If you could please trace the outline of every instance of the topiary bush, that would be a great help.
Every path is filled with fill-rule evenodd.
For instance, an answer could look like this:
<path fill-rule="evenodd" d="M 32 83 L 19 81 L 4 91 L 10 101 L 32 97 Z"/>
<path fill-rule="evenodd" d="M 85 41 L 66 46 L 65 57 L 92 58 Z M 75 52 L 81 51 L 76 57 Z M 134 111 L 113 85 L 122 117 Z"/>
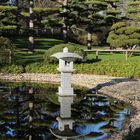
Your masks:
<path fill-rule="evenodd" d="M 86 60 L 86 55 L 87 57 L 86 51 L 85 53 L 83 49 L 85 48 L 83 46 L 72 44 L 58 44 L 60 45 L 55 45 L 55 46 L 47 50 L 44 55 L 44 61 L 48 63 L 56 63 L 59 61 L 55 58 L 50 56 L 53 54 L 58 52 L 62 52 L 63 50 L 63 48 L 67 47 L 69 50 L 69 52 L 73 52 L 78 54 L 82 56 L 84 58 L 81 60 L 77 60 L 78 62 Z"/>
<path fill-rule="evenodd" d="M 115 48 L 120 47 L 122 47 L 124 49 L 129 49 L 127 48 L 131 49 L 135 46 L 139 46 L 140 44 L 140 28 L 138 27 L 132 26 L 126 25 L 128 24 L 121 22 L 117 22 L 119 23 L 115 23 L 111 28 L 111 30 L 109 34 L 107 39 L 107 43 L 111 45 L 110 46 Z"/>

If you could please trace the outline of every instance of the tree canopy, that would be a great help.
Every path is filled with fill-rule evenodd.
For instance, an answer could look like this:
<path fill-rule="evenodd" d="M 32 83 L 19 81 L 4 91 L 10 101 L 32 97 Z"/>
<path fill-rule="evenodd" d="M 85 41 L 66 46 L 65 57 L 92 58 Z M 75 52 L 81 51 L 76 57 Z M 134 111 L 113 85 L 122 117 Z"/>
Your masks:
<path fill-rule="evenodd" d="M 111 30 L 107 39 L 107 43 L 111 44 L 109 45 L 116 48 L 119 47 L 126 48 L 126 49 L 128 48 L 133 49 L 131 48 L 135 45 L 140 45 L 140 28 L 135 26 L 129 26 L 124 22 L 119 22 L 115 24 L 111 27 Z"/>

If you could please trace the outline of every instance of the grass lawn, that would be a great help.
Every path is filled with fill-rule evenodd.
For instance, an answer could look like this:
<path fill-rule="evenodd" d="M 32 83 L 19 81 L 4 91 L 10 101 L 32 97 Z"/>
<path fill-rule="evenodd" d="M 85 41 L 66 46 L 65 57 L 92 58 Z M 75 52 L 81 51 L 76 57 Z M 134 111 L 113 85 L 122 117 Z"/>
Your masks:
<path fill-rule="evenodd" d="M 50 38 L 37 37 L 36 39 L 35 37 L 35 50 L 43 50 L 41 51 L 46 50 L 54 46 L 55 45 L 63 43 L 63 41 L 61 40 Z M 19 37 L 21 38 L 16 37 L 12 38 L 13 37 L 10 38 L 15 45 L 16 45 L 17 49 L 23 49 L 27 50 L 28 48 L 28 38 L 26 37 Z"/>
<path fill-rule="evenodd" d="M 17 38 L 11 38 L 11 39 L 13 43 L 14 45 L 15 43 L 16 49 L 14 53 L 14 60 L 13 60 L 15 64 L 21 64 L 26 65 L 30 63 L 38 62 L 42 62 L 44 60 L 43 57 L 44 54 L 46 50 L 54 46 L 55 45 L 63 43 L 63 41 L 55 39 L 41 38 L 36 38 L 35 41 L 35 51 L 33 53 L 29 53 L 28 50 L 28 38 L 24 37 L 20 38 L 15 37 Z"/>
<path fill-rule="evenodd" d="M 99 55 L 98 59 L 101 60 L 105 60 L 103 61 L 108 60 L 123 61 L 125 61 L 125 54 L 119 53 L 112 53 L 100 52 Z M 140 53 L 135 53 L 137 52 L 133 53 L 134 54 L 130 57 L 128 57 L 128 61 L 140 61 Z M 93 53 L 88 54 L 88 59 L 93 60 L 91 59 L 96 59 L 96 55 L 94 51 Z"/>
<path fill-rule="evenodd" d="M 29 53 L 28 50 L 28 38 L 23 37 L 21 38 L 15 37 L 17 38 L 11 38 L 12 42 L 15 44 L 17 49 L 16 50 L 14 53 L 14 60 L 15 64 L 21 64 L 25 65 L 31 63 L 38 62 L 42 62 L 44 60 L 43 56 L 45 52 L 48 49 L 56 45 L 63 43 L 63 41 L 61 40 L 49 38 L 45 38 L 41 37 L 35 38 L 35 51 L 33 53 Z M 99 61 L 106 60 L 124 61 L 125 61 L 125 55 L 121 53 L 112 53 L 100 52 L 99 55 Z M 140 59 L 140 53 L 132 53 L 134 54 L 130 57 L 128 57 L 128 61 L 139 61 Z M 93 62 L 97 61 L 95 59 L 96 57 L 95 52 L 91 52 L 93 53 L 88 53 L 87 57 L 89 61 Z M 104 49 L 103 47 L 101 48 L 101 47 L 98 49 Z M 80 44 L 79 47 L 81 46 Z M 86 45 L 85 48 L 86 50 Z M 96 48 L 97 50 L 97 47 Z"/>

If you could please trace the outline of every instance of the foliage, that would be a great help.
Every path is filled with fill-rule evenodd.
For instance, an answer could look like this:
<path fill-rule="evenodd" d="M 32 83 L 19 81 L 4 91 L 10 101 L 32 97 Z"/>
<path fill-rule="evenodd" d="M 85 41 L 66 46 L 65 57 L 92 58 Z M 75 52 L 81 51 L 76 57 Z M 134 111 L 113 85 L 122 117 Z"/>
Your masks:
<path fill-rule="evenodd" d="M 0 39 L 0 51 L 1 49 L 0 56 L 0 64 L 3 64 L 11 62 L 11 55 L 12 51 L 15 47 L 9 39 L 1 36 Z"/>
<path fill-rule="evenodd" d="M 35 63 L 31 63 L 33 64 L 30 64 L 25 67 L 25 71 L 28 73 L 57 73 L 57 65 L 47 64 Z"/>
<path fill-rule="evenodd" d="M 131 48 L 135 45 L 139 45 L 140 43 L 140 28 L 133 26 L 126 26 L 128 25 L 122 22 L 119 22 L 115 24 L 111 27 L 111 32 L 110 32 L 108 37 L 107 39 L 107 43 L 111 44 L 109 45 L 116 48 L 118 47 L 127 48 Z"/>
<path fill-rule="evenodd" d="M 60 10 L 60 8 L 35 8 L 33 9 L 36 13 L 40 13 L 44 14 L 44 12 L 47 14 L 54 14 L 54 12 L 59 12 Z"/>
<path fill-rule="evenodd" d="M 24 70 L 22 66 L 16 65 L 12 64 L 14 65 L 8 65 L 3 67 L 0 71 L 4 73 L 11 73 L 16 74 L 23 73 Z"/>
<path fill-rule="evenodd" d="M 4 12 L 5 11 L 16 11 L 17 9 L 17 7 L 15 6 L 0 6 L 0 11 Z"/>
<path fill-rule="evenodd" d="M 16 26 L 12 25 L 11 27 L 11 25 L 7 25 L 7 26 L 2 25 L 1 27 L 0 25 L 0 30 L 7 30 L 16 29 Z"/>
<path fill-rule="evenodd" d="M 112 60 L 114 61 L 109 60 L 111 61 L 102 61 L 97 63 L 89 64 L 77 64 L 75 70 L 76 68 L 76 73 L 82 73 L 91 74 L 104 75 L 108 75 L 122 77 L 138 77 L 136 78 L 140 77 L 140 63 L 139 61 L 135 62 L 131 61 L 127 62 L 123 61 L 118 61 Z"/>
<path fill-rule="evenodd" d="M 50 56 L 53 54 L 58 52 L 62 52 L 64 47 L 67 47 L 68 48 L 70 52 L 74 52 L 77 53 L 83 57 L 83 59 L 86 59 L 86 53 L 84 52 L 82 47 L 79 46 L 81 45 L 71 44 L 58 44 L 60 45 L 55 45 L 55 46 L 47 50 L 44 56 L 44 61 L 48 63 L 56 63 L 59 61 L 55 58 Z M 77 60 L 80 61 L 82 60 Z"/>
<path fill-rule="evenodd" d="M 104 12 L 106 13 L 105 16 L 105 20 L 107 25 L 113 25 L 111 24 L 118 22 L 116 21 L 120 21 L 123 17 L 121 15 L 121 9 L 120 5 L 122 4 L 122 0 L 104 0 L 106 1 L 108 6 L 106 11 Z"/>
<path fill-rule="evenodd" d="M 0 39 L 0 49 L 4 50 L 5 49 L 10 49 L 11 50 L 15 48 L 15 47 L 9 39 L 1 36 Z"/>
<path fill-rule="evenodd" d="M 127 15 L 129 19 L 130 24 L 132 24 L 136 26 L 139 26 L 139 24 L 138 24 L 140 20 L 139 16 L 140 12 L 140 7 L 139 9 L 140 3 L 140 1 L 138 0 L 128 0 L 127 7 Z"/>
<path fill-rule="evenodd" d="M 93 28 L 100 26 L 100 25 L 103 21 L 104 17 L 103 14 L 100 14 L 100 10 L 101 11 L 103 12 L 107 7 L 107 3 L 102 1 L 103 0 L 98 0 L 100 1 L 85 1 L 81 3 L 82 7 L 80 12 L 79 13 L 79 18 L 78 18 L 80 26 L 81 24 L 86 26 L 86 28 L 85 29 L 90 33 L 94 31 L 95 29 Z"/>
<path fill-rule="evenodd" d="M 8 60 L 9 56 L 9 51 L 5 50 L 1 50 L 0 53 L 0 65 L 7 64 L 9 62 L 9 58 Z"/>
<path fill-rule="evenodd" d="M 1 6 L 0 4 L 0 20 L 1 18 L 0 23 L 0 30 L 5 30 L 9 29 L 7 30 L 14 29 L 15 29 L 16 25 L 16 17 L 17 7 L 15 6 L 9 6 L 8 4 L 4 5 L 6 4 L 2 4 Z"/>
<path fill-rule="evenodd" d="M 140 78 L 140 62 L 138 61 L 131 61 L 125 62 L 127 61 L 118 61 L 112 60 L 114 61 L 109 60 L 105 60 L 97 63 L 86 63 L 76 64 L 74 65 L 76 70 L 74 73 L 91 74 L 103 75 L 107 75 L 121 77 L 131 77 Z M 59 65 L 51 64 L 45 64 L 35 63 L 33 64 L 27 65 L 26 68 L 25 67 L 27 73 L 58 73 L 57 70 L 57 66 Z"/>

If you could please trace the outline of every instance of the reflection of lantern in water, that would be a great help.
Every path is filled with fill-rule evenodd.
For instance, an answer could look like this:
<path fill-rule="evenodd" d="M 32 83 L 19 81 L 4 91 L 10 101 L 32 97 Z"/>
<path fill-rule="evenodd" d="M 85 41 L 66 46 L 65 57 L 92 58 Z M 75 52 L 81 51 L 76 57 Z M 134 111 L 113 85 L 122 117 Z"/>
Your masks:
<path fill-rule="evenodd" d="M 29 127 L 30 129 L 29 140 L 32 140 L 32 133 L 31 130 L 32 132 L 32 128 L 33 114 L 33 105 L 34 107 L 33 100 L 33 88 L 30 88 L 29 91 L 30 98 L 29 101 Z"/>
<path fill-rule="evenodd" d="M 59 66 L 58 71 L 62 72 L 61 73 L 61 85 L 58 90 L 58 99 L 60 103 L 60 115 L 61 116 L 57 117 L 58 123 L 58 129 L 60 130 L 54 130 L 56 131 L 51 130 L 52 133 L 57 137 L 64 139 L 77 137 L 77 134 L 72 130 L 73 128 L 73 122 L 74 122 L 71 118 L 71 105 L 73 102 L 73 97 L 75 96 L 73 92 L 73 88 L 71 86 L 71 75 L 74 70 L 73 67 L 73 61 L 78 58 L 81 59 L 82 57 L 75 53 L 72 53 L 68 52 L 68 48 L 64 48 L 63 51 L 64 52 L 59 52 L 51 56 L 56 57 L 58 60 L 59 58 Z"/>
<path fill-rule="evenodd" d="M 74 122 L 71 118 L 71 105 L 73 102 L 73 96 L 59 96 L 58 99 L 60 103 L 60 117 L 57 118 L 59 125 L 59 129 L 60 131 L 64 131 L 66 129 L 64 128 L 68 126 L 68 128 L 72 130 L 73 126 L 73 122 Z"/>

